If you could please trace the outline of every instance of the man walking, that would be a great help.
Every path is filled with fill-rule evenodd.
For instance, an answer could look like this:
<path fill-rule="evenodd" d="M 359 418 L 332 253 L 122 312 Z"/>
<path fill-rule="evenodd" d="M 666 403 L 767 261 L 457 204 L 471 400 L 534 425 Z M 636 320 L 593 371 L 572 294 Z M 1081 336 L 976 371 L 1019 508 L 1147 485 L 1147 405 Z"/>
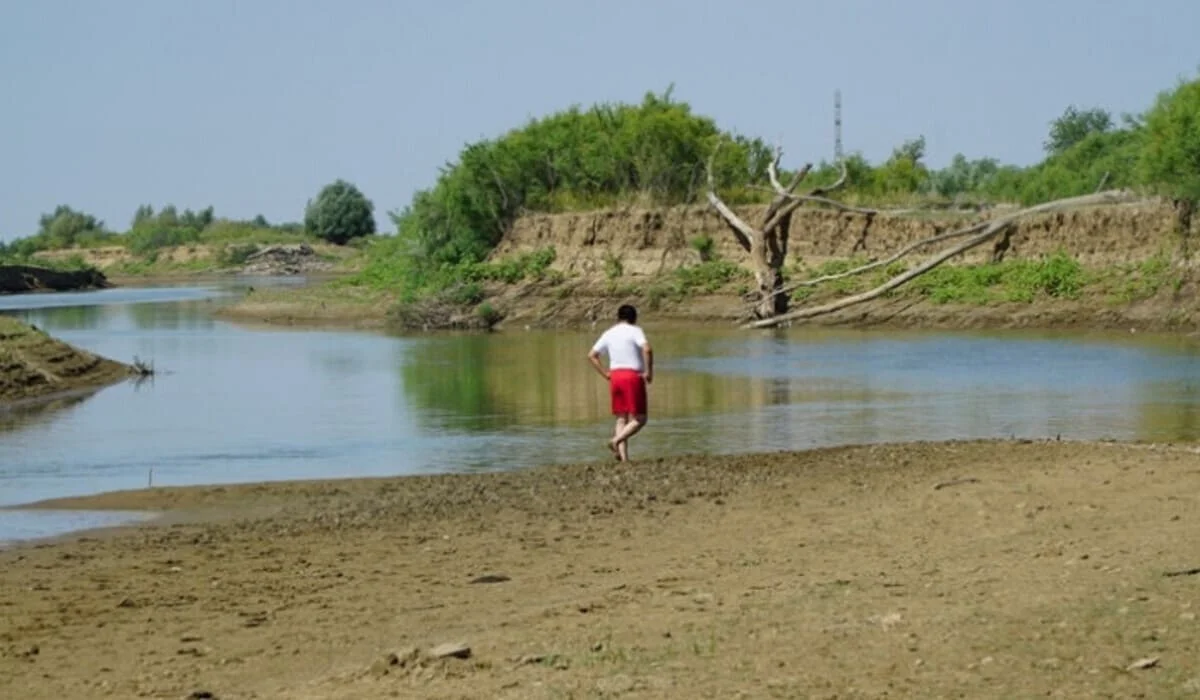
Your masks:
<path fill-rule="evenodd" d="M 653 356 L 651 347 L 643 331 L 637 324 L 637 311 L 632 305 L 622 305 L 617 312 L 618 323 L 606 330 L 595 343 L 588 355 L 588 360 L 600 375 L 609 381 L 612 413 L 616 418 L 614 434 L 607 444 L 619 461 L 628 461 L 628 440 L 645 426 L 648 418 L 647 387 L 653 380 Z M 601 354 L 608 354 L 609 368 L 605 369 L 600 359 Z"/>

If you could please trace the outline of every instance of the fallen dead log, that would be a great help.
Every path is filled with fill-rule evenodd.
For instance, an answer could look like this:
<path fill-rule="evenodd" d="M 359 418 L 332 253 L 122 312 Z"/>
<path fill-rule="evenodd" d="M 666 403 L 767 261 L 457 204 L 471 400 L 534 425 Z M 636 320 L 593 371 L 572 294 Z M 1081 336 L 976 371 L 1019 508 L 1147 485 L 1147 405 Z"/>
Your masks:
<path fill-rule="evenodd" d="M 787 322 L 824 315 L 873 300 L 892 290 L 897 288 L 935 268 L 944 262 L 986 242 L 1003 232 L 1022 218 L 1032 215 L 1080 207 L 1120 203 L 1132 200 L 1132 194 L 1125 190 L 1111 190 L 1104 192 L 1057 200 L 1026 208 L 997 218 L 986 223 L 981 232 L 956 245 L 941 252 L 915 268 L 892 278 L 871 290 L 826 304 L 801 309 L 772 317 L 756 320 L 742 325 L 743 328 L 763 328 L 774 327 Z M 949 239 L 952 233 L 966 235 L 981 225 L 976 225 L 943 235 Z"/>

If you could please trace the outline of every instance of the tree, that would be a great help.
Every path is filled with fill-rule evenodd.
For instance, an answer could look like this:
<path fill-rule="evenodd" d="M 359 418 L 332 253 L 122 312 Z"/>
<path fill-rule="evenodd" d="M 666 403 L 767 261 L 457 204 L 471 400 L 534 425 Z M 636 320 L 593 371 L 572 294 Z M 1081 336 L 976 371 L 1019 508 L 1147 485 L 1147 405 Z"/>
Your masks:
<path fill-rule="evenodd" d="M 304 227 L 310 234 L 335 244 L 342 245 L 353 239 L 374 234 L 376 229 L 373 213 L 373 204 L 353 185 L 343 180 L 339 179 L 321 189 L 315 200 L 310 200 L 305 208 Z"/>
<path fill-rule="evenodd" d="M 1161 93 L 1153 106 L 1145 116 L 1143 138 L 1138 167 L 1140 179 L 1156 191 L 1175 200 L 1181 231 L 1189 231 L 1193 213 L 1200 198 L 1200 79 L 1179 84 L 1174 90 Z"/>
<path fill-rule="evenodd" d="M 878 170 L 876 174 L 877 184 L 884 194 L 901 193 L 913 193 L 921 190 L 929 182 L 929 173 L 922 161 L 925 154 L 925 138 L 921 136 L 916 139 L 906 141 L 894 150 L 890 158 Z"/>
<path fill-rule="evenodd" d="M 60 205 L 51 213 L 42 215 L 39 220 L 39 230 L 37 237 L 44 246 L 55 248 L 63 248 L 75 245 L 85 233 L 104 233 L 104 223 L 93 216 L 77 211 L 66 205 Z"/>
<path fill-rule="evenodd" d="M 1111 114 L 1103 109 L 1095 108 L 1079 110 L 1073 104 L 1064 111 L 1063 115 L 1051 122 L 1049 137 L 1043 144 L 1044 148 L 1049 155 L 1060 154 L 1081 141 L 1092 133 L 1107 133 L 1113 126 Z"/>

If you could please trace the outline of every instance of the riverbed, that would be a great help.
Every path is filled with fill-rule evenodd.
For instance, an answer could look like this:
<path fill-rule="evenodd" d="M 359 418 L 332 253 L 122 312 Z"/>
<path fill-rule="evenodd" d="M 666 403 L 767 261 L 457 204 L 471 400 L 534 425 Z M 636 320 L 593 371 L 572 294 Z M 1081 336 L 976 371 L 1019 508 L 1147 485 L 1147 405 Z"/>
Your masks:
<path fill-rule="evenodd" d="M 152 362 L 158 373 L 151 381 L 122 383 L 88 396 L 0 414 L 0 506 L 97 492 L 158 486 L 517 469 L 534 465 L 611 459 L 603 443 L 610 426 L 605 386 L 583 359 L 600 327 L 579 331 L 508 331 L 492 334 L 395 335 L 381 332 L 248 327 L 213 319 L 212 311 L 251 284 L 303 284 L 303 280 L 226 280 L 214 283 L 1 297 L 0 312 L 14 314 L 79 347 L 122 361 Z M 718 325 L 662 327 L 648 312 L 643 323 L 656 348 L 657 372 L 650 394 L 652 423 L 631 447 L 635 460 L 688 453 L 728 454 L 864 443 L 1005 437 L 1185 441 L 1200 438 L 1200 349 L 1189 339 L 1135 334 L 910 332 L 815 329 L 751 332 Z M 0 541 L 40 537 L 128 520 L 132 515 L 11 511 L 0 511 Z"/>

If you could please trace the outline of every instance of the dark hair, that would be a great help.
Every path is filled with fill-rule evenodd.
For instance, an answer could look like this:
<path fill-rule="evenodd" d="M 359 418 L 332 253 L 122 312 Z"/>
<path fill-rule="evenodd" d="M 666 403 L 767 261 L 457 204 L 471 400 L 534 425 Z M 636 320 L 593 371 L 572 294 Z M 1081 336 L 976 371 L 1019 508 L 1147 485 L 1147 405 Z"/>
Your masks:
<path fill-rule="evenodd" d="M 619 307 L 617 314 L 618 320 L 627 322 L 633 325 L 637 320 L 637 310 L 631 305 L 626 304 Z"/>

